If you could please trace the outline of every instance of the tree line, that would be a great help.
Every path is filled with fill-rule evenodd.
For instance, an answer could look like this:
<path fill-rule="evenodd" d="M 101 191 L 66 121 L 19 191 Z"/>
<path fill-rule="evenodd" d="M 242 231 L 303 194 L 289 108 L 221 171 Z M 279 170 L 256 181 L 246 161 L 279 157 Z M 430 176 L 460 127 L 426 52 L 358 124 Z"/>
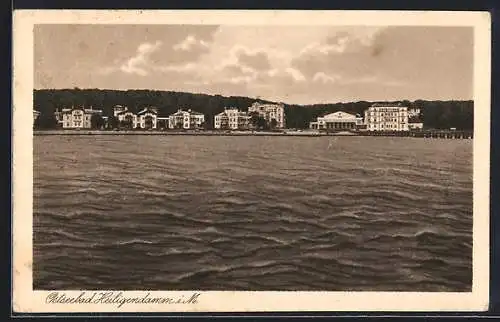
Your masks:
<path fill-rule="evenodd" d="M 145 107 L 153 106 L 157 108 L 160 116 L 167 116 L 176 112 L 179 108 L 190 109 L 205 114 L 205 128 L 213 128 L 214 116 L 223 111 L 225 107 L 235 107 L 245 112 L 254 102 L 269 103 L 276 103 L 270 101 L 254 98 L 235 96 L 226 97 L 219 95 L 214 95 L 168 91 L 146 90 L 128 90 L 124 91 L 116 90 L 84 89 L 73 88 L 75 89 L 52 89 L 34 90 L 34 108 L 42 113 L 34 125 L 38 128 L 57 128 L 54 111 L 74 106 L 85 106 L 103 110 L 103 115 L 109 117 L 113 116 L 113 106 L 118 105 L 126 106 L 133 112 L 137 112 Z M 418 108 L 422 111 L 419 118 L 412 121 L 423 121 L 425 128 L 443 129 L 454 128 L 464 130 L 473 130 L 473 118 L 474 114 L 473 101 L 461 101 L 455 100 L 441 101 L 418 100 L 414 101 L 401 101 L 373 102 L 363 101 L 344 103 L 303 105 L 289 104 L 284 104 L 285 112 L 285 123 L 288 128 L 304 129 L 309 127 L 309 123 L 318 117 L 332 112 L 341 111 L 362 116 L 365 110 L 375 103 L 401 104 L 410 108 Z M 262 127 L 266 126 L 262 121 L 255 117 L 252 121 Z M 97 126 L 101 125 L 100 120 L 95 119 L 92 124 Z"/>

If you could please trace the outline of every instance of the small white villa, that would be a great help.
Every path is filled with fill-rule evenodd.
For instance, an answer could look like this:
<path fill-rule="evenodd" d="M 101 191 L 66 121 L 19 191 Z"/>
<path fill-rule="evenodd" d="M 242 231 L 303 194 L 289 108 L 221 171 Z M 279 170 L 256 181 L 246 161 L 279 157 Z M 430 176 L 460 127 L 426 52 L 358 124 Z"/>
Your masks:
<path fill-rule="evenodd" d="M 114 115 L 120 123 L 124 124 L 129 127 L 135 129 L 157 129 L 158 114 L 157 109 L 153 107 L 147 107 L 136 113 L 132 112 L 128 108 L 123 106 L 118 105 L 114 107 Z"/>
<path fill-rule="evenodd" d="M 168 127 L 171 129 L 195 129 L 200 128 L 204 125 L 205 119 L 204 114 L 194 111 L 190 109 L 186 110 L 179 109 L 178 111 L 168 117 Z"/>

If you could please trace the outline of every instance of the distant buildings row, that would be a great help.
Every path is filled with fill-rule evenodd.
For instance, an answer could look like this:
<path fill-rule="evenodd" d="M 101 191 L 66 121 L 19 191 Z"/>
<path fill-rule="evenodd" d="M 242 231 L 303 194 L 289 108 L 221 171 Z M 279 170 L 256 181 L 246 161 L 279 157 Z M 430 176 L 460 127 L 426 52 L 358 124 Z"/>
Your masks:
<path fill-rule="evenodd" d="M 163 117 L 158 115 L 158 110 L 153 107 L 144 108 L 138 112 L 134 112 L 123 106 L 118 105 L 113 108 L 113 119 L 116 124 L 112 124 L 110 118 L 103 115 L 103 111 L 98 109 L 79 107 L 66 108 L 61 111 L 56 111 L 55 115 L 58 122 L 65 129 L 88 129 L 96 127 L 93 120 L 97 115 L 105 123 L 98 126 L 111 128 L 122 127 L 133 129 L 156 129 L 160 128 L 177 129 L 200 129 L 205 127 L 205 115 L 190 109 L 185 110 L 181 109 L 171 115 Z M 423 123 L 417 121 L 421 111 L 416 108 L 410 108 L 400 105 L 390 105 L 374 104 L 365 111 L 364 117 L 339 111 L 319 117 L 309 125 L 311 129 L 332 131 L 347 130 L 390 131 L 406 131 L 423 128 Z M 249 107 L 247 111 L 241 111 L 236 108 L 230 107 L 214 116 L 214 129 L 241 130 L 256 128 L 272 128 L 281 129 L 285 128 L 285 113 L 283 104 L 264 104 L 256 102 Z M 34 110 L 34 120 L 39 117 L 40 112 Z"/>
<path fill-rule="evenodd" d="M 310 123 L 310 129 L 327 130 L 344 130 L 361 129 L 369 131 L 406 131 L 423 128 L 423 123 L 419 121 L 415 122 L 414 119 L 418 119 L 420 115 L 420 109 L 416 108 L 409 109 L 408 107 L 397 105 L 384 105 L 374 104 L 365 111 L 364 118 L 359 115 L 355 115 L 340 111 L 320 117 L 315 121 Z"/>
<path fill-rule="evenodd" d="M 176 112 L 168 116 L 163 117 L 158 115 L 158 110 L 153 107 L 147 107 L 136 113 L 124 106 L 118 105 L 113 108 L 113 120 L 118 124 L 112 124 L 111 118 L 103 115 L 103 111 L 99 109 L 80 107 L 65 108 L 55 112 L 55 117 L 58 123 L 65 129 L 88 129 L 96 127 L 93 123 L 97 119 L 96 116 L 104 120 L 105 126 L 113 128 L 118 127 L 123 127 L 133 129 L 156 129 L 160 128 L 177 129 L 199 129 L 204 127 L 205 121 L 205 115 L 190 109 L 180 109 Z M 231 130 L 242 129 L 249 129 L 260 124 L 262 127 L 285 128 L 285 119 L 284 106 L 281 104 L 267 104 L 255 103 L 247 109 L 249 111 L 241 111 L 236 108 L 225 108 L 225 110 L 214 117 L 214 128 Z M 41 113 L 34 110 L 34 122 Z"/>
<path fill-rule="evenodd" d="M 130 111 L 127 107 L 119 106 L 114 106 L 114 117 L 122 126 L 134 129 L 157 129 L 158 127 L 176 129 L 191 129 L 202 128 L 205 122 L 205 118 L 204 114 L 193 111 L 191 109 L 185 110 L 180 109 L 176 112 L 169 116 L 165 117 L 158 116 L 158 112 L 156 108 L 151 107 L 143 109 L 137 113 Z"/>

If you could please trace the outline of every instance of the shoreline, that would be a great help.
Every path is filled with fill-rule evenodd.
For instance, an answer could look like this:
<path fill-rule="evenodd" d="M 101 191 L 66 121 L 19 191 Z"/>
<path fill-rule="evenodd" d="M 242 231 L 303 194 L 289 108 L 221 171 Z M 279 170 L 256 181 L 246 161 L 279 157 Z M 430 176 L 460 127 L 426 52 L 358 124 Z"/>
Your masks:
<path fill-rule="evenodd" d="M 188 131 L 184 132 L 176 131 L 125 131 L 93 130 L 34 130 L 33 132 L 34 136 L 55 135 L 133 135 L 141 135 L 164 136 L 305 136 L 303 137 L 312 136 L 327 136 L 327 133 L 311 132 L 266 132 L 262 131 L 258 132 L 257 131 L 253 132 L 228 132 L 206 131 Z M 349 134 L 352 136 L 357 134 Z"/>
<path fill-rule="evenodd" d="M 473 131 L 467 131 L 459 130 L 455 131 L 445 130 L 435 130 L 400 132 L 332 132 L 328 133 L 313 131 L 286 131 L 276 132 L 254 131 L 256 132 L 246 131 L 225 132 L 219 131 L 188 131 L 184 132 L 180 131 L 142 131 L 138 130 L 132 131 L 91 130 L 90 130 L 33 130 L 33 136 L 48 136 L 52 135 L 65 136 L 78 135 L 76 136 L 91 135 L 112 135 L 116 136 L 125 135 L 139 135 L 162 136 L 273 136 L 302 137 L 322 137 L 326 136 L 345 137 L 392 137 L 431 138 L 456 139 L 473 139 Z"/>

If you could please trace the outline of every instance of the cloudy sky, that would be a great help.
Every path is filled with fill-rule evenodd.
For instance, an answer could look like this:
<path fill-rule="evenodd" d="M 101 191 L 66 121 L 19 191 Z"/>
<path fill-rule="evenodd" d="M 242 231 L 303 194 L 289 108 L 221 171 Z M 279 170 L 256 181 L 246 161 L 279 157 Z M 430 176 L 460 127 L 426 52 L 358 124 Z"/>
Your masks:
<path fill-rule="evenodd" d="M 473 53 L 473 29 L 465 27 L 400 27 L 280 26 L 138 25 L 37 25 L 34 32 L 35 50 L 35 88 L 152 89 L 253 97 L 298 104 L 367 100 L 472 99 Z"/>

